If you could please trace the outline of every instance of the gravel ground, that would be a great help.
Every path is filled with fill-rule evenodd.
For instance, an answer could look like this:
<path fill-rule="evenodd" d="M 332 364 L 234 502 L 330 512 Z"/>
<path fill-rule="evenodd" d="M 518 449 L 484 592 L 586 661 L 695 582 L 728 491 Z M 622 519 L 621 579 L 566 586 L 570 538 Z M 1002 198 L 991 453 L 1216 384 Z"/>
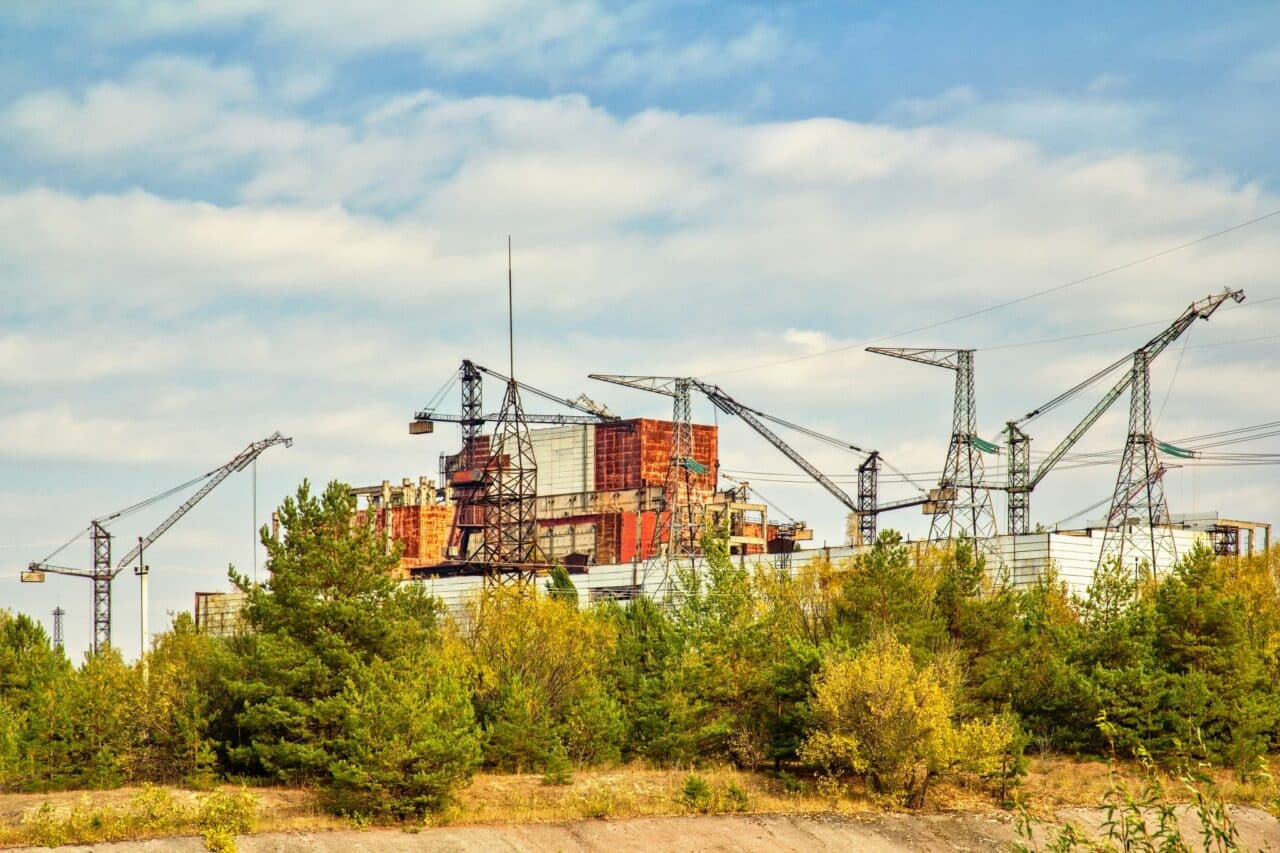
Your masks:
<path fill-rule="evenodd" d="M 656 850 L 721 851 L 866 851 L 870 853 L 895 853 L 899 851 L 971 851 L 1004 849 L 1016 836 L 1008 815 L 943 814 L 939 815 L 876 814 L 852 817 L 797 815 L 705 816 L 580 821 L 563 823 L 434 828 L 413 832 L 396 830 L 338 831 L 319 833 L 267 833 L 238 839 L 241 853 L 390 853 L 394 851 L 553 851 L 606 851 L 610 853 L 652 853 Z M 1243 808 L 1232 810 L 1245 850 L 1280 850 L 1280 822 L 1262 810 Z M 150 853 L 199 853 L 205 849 L 195 837 L 62 848 L 66 851 L 146 851 Z M 1060 815 L 1087 828 L 1096 827 L 1103 817 L 1097 809 L 1071 809 Z M 1198 828 L 1188 819 L 1183 830 L 1194 846 L 1199 847 Z"/>

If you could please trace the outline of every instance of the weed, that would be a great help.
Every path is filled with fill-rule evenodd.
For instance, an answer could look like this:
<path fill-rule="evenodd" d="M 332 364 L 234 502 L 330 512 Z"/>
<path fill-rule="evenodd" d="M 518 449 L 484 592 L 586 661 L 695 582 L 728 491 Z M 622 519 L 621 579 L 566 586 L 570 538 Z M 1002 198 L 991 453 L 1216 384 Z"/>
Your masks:
<path fill-rule="evenodd" d="M 613 792 L 609 788 L 601 786 L 595 786 L 584 794 L 579 805 L 579 811 L 584 818 L 595 819 L 606 819 L 616 812 L 618 805 Z"/>
<path fill-rule="evenodd" d="M 1136 790 L 1117 773 L 1114 745 L 1114 727 L 1101 717 L 1099 727 L 1112 746 L 1112 758 L 1109 764 L 1109 787 L 1102 800 L 1104 816 L 1101 828 L 1106 847 L 1092 840 L 1076 826 L 1069 824 L 1060 827 L 1046 826 L 1048 833 L 1045 850 L 1060 853 L 1077 850 L 1114 849 L 1171 853 L 1191 853 L 1192 848 L 1181 834 L 1176 805 L 1166 789 L 1155 763 L 1144 748 L 1138 746 L 1137 753 L 1144 772 L 1141 786 Z M 1179 782 L 1191 799 L 1191 810 L 1200 824 L 1202 847 L 1205 851 L 1231 851 L 1240 849 L 1240 838 L 1207 764 L 1202 762 L 1193 766 L 1184 756 L 1178 775 Z M 1019 853 L 1034 853 L 1040 849 L 1035 842 L 1035 825 L 1039 823 L 1020 807 L 1017 823 L 1018 835 L 1026 842 L 1013 845 Z"/>
<path fill-rule="evenodd" d="M 686 778 L 683 785 L 681 800 L 685 806 L 695 811 L 706 813 L 711 810 L 713 797 L 711 787 L 707 780 L 696 774 L 690 773 Z"/>
<path fill-rule="evenodd" d="M 847 792 L 847 786 L 837 775 L 822 775 L 816 783 L 817 792 L 820 797 L 828 802 L 831 809 L 836 809 L 840 801 Z"/>
<path fill-rule="evenodd" d="M 236 853 L 235 836 L 250 833 L 256 823 L 258 796 L 244 789 L 233 792 L 216 791 L 200 797 L 197 819 L 206 847 L 214 853 Z"/>
<path fill-rule="evenodd" d="M 750 800 L 746 792 L 735 782 L 731 782 L 727 787 L 725 792 L 731 811 L 744 812 L 749 811 L 750 805 Z"/>
<path fill-rule="evenodd" d="M 793 774 L 785 770 L 781 770 L 776 774 L 778 779 L 782 784 L 785 791 L 790 794 L 798 794 L 802 792 L 804 788 L 804 783 Z"/>
<path fill-rule="evenodd" d="M 544 785 L 557 785 L 561 786 L 570 784 L 573 779 L 573 768 L 571 763 L 566 757 L 563 761 L 555 760 L 548 762 L 542 781 Z"/>

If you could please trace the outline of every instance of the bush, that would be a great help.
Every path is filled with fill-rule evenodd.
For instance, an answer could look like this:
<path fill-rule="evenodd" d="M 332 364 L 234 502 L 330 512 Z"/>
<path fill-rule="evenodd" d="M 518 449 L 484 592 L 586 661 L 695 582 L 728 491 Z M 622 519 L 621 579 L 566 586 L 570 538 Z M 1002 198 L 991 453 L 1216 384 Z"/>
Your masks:
<path fill-rule="evenodd" d="M 256 824 L 258 797 L 249 791 L 242 789 L 235 792 L 214 792 L 200 797 L 198 812 L 198 821 L 206 847 L 214 853 L 235 853 L 235 836 L 250 833 Z"/>
<path fill-rule="evenodd" d="M 873 792 L 898 797 L 905 795 L 909 805 L 923 806 L 929 776 L 961 767 L 979 772 L 997 768 L 1014 732 L 1012 721 L 1000 717 L 958 725 L 953 721 L 955 682 L 948 670 L 931 666 L 917 669 L 910 650 L 890 634 L 881 633 L 851 659 L 830 661 L 823 667 L 815 688 L 813 711 L 817 726 L 801 748 L 802 757 L 832 773 L 866 773 Z"/>
<path fill-rule="evenodd" d="M 750 809 L 750 801 L 748 795 L 737 783 L 731 782 L 726 789 L 725 794 L 732 811 L 744 812 Z"/>
<path fill-rule="evenodd" d="M 691 773 L 686 778 L 683 785 L 681 799 L 684 805 L 693 810 L 705 813 L 711 810 L 712 802 L 712 789 L 707 780 L 696 774 Z"/>

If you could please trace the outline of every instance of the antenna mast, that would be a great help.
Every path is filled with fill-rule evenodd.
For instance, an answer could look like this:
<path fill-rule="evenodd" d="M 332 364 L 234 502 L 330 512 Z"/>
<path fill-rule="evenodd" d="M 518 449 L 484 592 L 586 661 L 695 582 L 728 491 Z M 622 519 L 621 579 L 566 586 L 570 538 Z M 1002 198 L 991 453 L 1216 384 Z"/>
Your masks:
<path fill-rule="evenodd" d="M 504 398 L 491 440 L 484 478 L 484 534 L 483 560 L 486 564 L 485 582 L 496 585 L 531 582 L 536 572 L 541 555 L 537 542 L 536 500 L 537 474 L 531 436 L 523 410 L 514 369 L 513 279 L 511 257 L 511 239 L 508 235 L 508 321 L 509 371 Z"/>

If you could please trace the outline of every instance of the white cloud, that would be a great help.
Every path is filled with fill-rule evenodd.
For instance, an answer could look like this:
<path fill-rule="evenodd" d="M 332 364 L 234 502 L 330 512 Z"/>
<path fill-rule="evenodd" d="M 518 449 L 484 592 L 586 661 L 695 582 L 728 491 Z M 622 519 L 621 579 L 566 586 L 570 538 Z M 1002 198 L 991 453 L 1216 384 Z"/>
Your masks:
<path fill-rule="evenodd" d="M 922 126 L 831 119 L 763 122 L 653 110 L 620 117 L 582 97 L 456 97 L 438 91 L 404 92 L 344 124 L 298 120 L 280 101 L 277 83 L 225 65 L 150 63 L 112 81 L 34 96 L 8 111 L 7 121 L 22 121 L 36 175 L 94 176 L 131 169 L 204 168 L 224 189 L 221 203 L 166 196 L 161 189 L 86 192 L 33 186 L 0 192 L 0 285 L 17 322 L 0 332 L 5 460 L 92 472 L 107 459 L 125 464 L 159 489 L 276 427 L 298 439 L 295 449 L 272 458 L 276 495 L 304 476 L 369 481 L 434 473 L 437 452 L 453 449 L 454 432 L 411 439 L 404 424 L 465 356 L 501 364 L 506 233 L 515 236 L 518 371 L 537 386 L 570 396 L 585 390 L 625 415 L 667 415 L 669 400 L 588 383 L 587 371 L 707 374 L 744 402 L 884 454 L 903 470 L 931 471 L 941 466 L 951 410 L 949 375 L 868 355 L 858 347 L 815 359 L 802 357 L 921 326 L 1141 257 L 1279 206 L 1270 194 L 1227 174 L 1205 174 L 1164 155 L 1048 149 L 1018 134 L 937 119 Z M 902 345 L 983 346 L 1171 318 L 1187 303 L 1230 281 L 1259 299 L 1272 294 L 1279 250 L 1263 224 L 1059 294 L 894 341 Z M 1148 338 L 1154 329 L 979 355 L 980 422 L 985 435 Z M 1266 421 L 1268 400 L 1216 374 L 1245 371 L 1229 352 L 1189 350 L 1166 416 L 1170 435 L 1201 432 L 1205 405 L 1220 408 L 1226 425 Z M 1036 520 L 1053 521 L 1107 493 L 1114 470 L 1091 469 L 1054 476 L 1035 497 Z M 831 541 L 840 540 L 844 509 L 812 484 L 748 478 Z M 210 564 L 205 542 L 247 526 L 244 508 L 209 506 L 171 553 L 174 566 Z M 743 425 L 722 418 L 722 460 L 739 469 L 789 473 L 789 463 Z M 1235 310 L 1196 330 L 1196 343 L 1266 334 L 1274 312 Z M 1268 515 L 1280 506 L 1245 501 L 1206 474 L 1198 501 L 1233 515 Z M 833 472 L 851 476 L 857 458 L 797 437 L 796 447 Z M 1124 431 L 1123 401 L 1081 449 L 1114 448 Z M 1036 425 L 1035 446 L 1046 450 L 1072 426 L 1068 414 Z M 70 493 L 66 512 L 85 518 L 118 501 Z M 132 128 L 112 130 L 109 103 L 127 105 Z M 20 541 L 57 538 L 46 519 Z M 891 522 L 920 533 L 923 517 L 903 513 Z M 716 417 L 698 401 L 699 420 Z M 74 140 L 102 131 L 91 146 Z"/>
<path fill-rule="evenodd" d="M 1121 150 L 1141 145 L 1142 133 L 1163 112 L 1155 103 L 1135 98 L 1122 98 L 1118 95 L 1127 81 L 1115 75 L 1103 74 L 1093 80 L 1082 93 L 1016 90 L 998 95 L 984 95 L 968 85 L 952 87 L 935 96 L 903 98 L 896 101 L 884 112 L 887 120 L 912 124 L 938 124 L 967 128 L 1048 144 L 1060 149 L 1079 150 L 1106 148 Z"/>
<path fill-rule="evenodd" d="M 780 30 L 767 24 L 757 23 L 743 34 L 726 38 L 705 38 L 683 43 L 658 42 L 654 44 L 623 48 L 609 52 L 596 81 L 607 86 L 644 85 L 669 86 L 695 79 L 701 80 L 721 78 L 776 62 L 795 49 Z"/>
<path fill-rule="evenodd" d="M 180 162 L 237 150 L 254 163 L 240 189 L 244 204 L 210 205 L 137 192 L 83 196 L 33 189 L 0 196 L 0 241 L 17 282 L 41 283 L 18 298 L 28 304 L 114 285 L 123 304 L 195 305 L 232 294 L 327 295 L 391 304 L 440 299 L 492 281 L 502 234 L 516 234 L 522 279 L 537 283 L 540 301 L 587 315 L 601 312 L 601 287 L 620 303 L 653 293 L 655 317 L 662 299 L 676 298 L 698 310 L 750 289 L 758 310 L 817 308 L 833 318 L 893 308 L 908 287 L 932 319 L 975 300 L 986 304 L 1131 260 L 1254 215 L 1271 203 L 1258 188 L 1225 175 L 1198 175 L 1173 158 L 1136 153 L 1053 155 L 1015 136 L 950 127 L 909 128 L 827 119 L 765 123 L 655 111 L 619 118 L 581 98 L 456 98 L 426 91 L 374 106 L 357 128 L 289 122 L 290 133 L 235 134 L 248 119 L 231 105 L 198 141 L 173 140 L 166 153 Z M 1275 261 L 1274 249 L 1254 232 L 1242 232 L 1129 276 L 1127 288 L 1108 294 L 1113 323 L 1147 316 L 1153 304 L 1188 301 L 1223 281 L 1262 285 Z M 92 168 L 104 159 L 157 156 L 141 141 L 107 155 L 85 152 L 72 160 Z M 88 103 L 56 124 L 92 123 Z M 30 143 L 57 152 L 60 130 Z M 1064 316 L 1088 316 L 1084 303 L 1067 301 Z M 802 289 L 803 305 L 778 288 L 782 281 Z M 174 97 L 174 113 L 207 97 Z M 400 213 L 354 212 L 389 204 Z M 270 131 L 280 120 L 256 117 Z"/>

